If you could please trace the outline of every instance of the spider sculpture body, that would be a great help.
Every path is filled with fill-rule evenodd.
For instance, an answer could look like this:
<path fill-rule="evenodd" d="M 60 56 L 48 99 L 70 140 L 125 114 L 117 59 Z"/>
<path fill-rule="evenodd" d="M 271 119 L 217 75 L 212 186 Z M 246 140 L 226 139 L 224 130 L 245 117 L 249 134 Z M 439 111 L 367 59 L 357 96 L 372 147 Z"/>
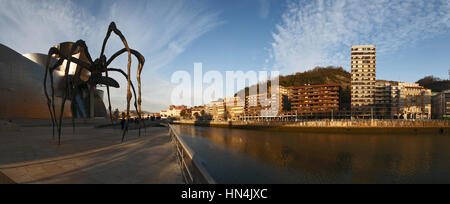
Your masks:
<path fill-rule="evenodd" d="M 79 90 L 78 86 L 87 85 L 90 87 L 94 87 L 98 84 L 106 85 L 109 107 L 109 113 L 111 113 L 110 86 L 118 88 L 119 84 L 113 79 L 109 77 L 108 72 L 117 72 L 123 75 L 127 80 L 127 104 L 126 119 L 128 124 L 130 117 L 130 102 L 132 98 L 130 87 L 133 91 L 135 99 L 134 105 L 139 119 L 139 136 L 141 125 L 141 81 L 140 76 L 146 59 L 136 50 L 130 49 L 126 40 L 120 30 L 118 30 L 114 22 L 111 22 L 104 40 L 99 58 L 92 60 L 87 47 L 84 41 L 79 40 L 73 44 L 69 54 L 64 53 L 56 47 L 49 48 L 47 63 L 44 80 L 44 90 L 53 126 L 53 138 L 55 135 L 55 127 L 57 127 L 58 133 L 58 144 L 60 144 L 63 112 L 66 100 L 70 97 L 72 108 L 76 102 L 74 98 Z M 64 85 L 60 116 L 56 116 L 55 105 L 55 97 L 53 85 L 53 73 L 58 67 L 62 65 L 65 60 L 67 61 L 63 81 Z M 124 48 L 114 54 L 108 60 L 104 54 L 105 48 L 111 33 L 115 33 L 120 38 L 124 45 Z M 127 73 L 118 68 L 110 68 L 108 67 L 114 59 L 123 53 L 127 53 L 128 57 Z M 136 96 L 135 88 L 130 78 L 131 66 L 131 60 L 132 56 L 136 57 L 138 61 L 137 79 L 138 83 L 138 96 Z M 87 58 L 87 62 L 71 56 L 76 52 L 84 52 Z M 89 80 L 83 81 L 80 77 L 84 68 L 90 72 Z M 74 63 L 78 65 L 73 76 L 69 76 L 70 63 Z M 50 60 L 53 55 L 59 56 L 58 61 L 50 67 Z M 51 85 L 51 98 L 47 90 L 47 78 L 49 74 Z M 123 142 L 128 128 L 124 128 L 122 135 L 122 142 Z M 72 117 L 73 128 L 75 128 L 74 117 Z"/>

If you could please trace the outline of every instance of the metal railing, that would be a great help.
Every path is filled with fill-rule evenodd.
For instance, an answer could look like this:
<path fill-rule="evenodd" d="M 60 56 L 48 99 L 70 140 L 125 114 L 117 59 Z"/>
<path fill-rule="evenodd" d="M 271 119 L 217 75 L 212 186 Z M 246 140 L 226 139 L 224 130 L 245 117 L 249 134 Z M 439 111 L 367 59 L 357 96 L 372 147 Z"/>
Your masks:
<path fill-rule="evenodd" d="M 188 147 L 184 141 L 176 132 L 169 123 L 169 133 L 174 144 L 176 149 L 177 160 L 181 170 L 182 176 L 184 180 L 187 184 L 215 184 L 217 183 L 206 170 L 203 163 L 196 157 L 194 152 Z"/>

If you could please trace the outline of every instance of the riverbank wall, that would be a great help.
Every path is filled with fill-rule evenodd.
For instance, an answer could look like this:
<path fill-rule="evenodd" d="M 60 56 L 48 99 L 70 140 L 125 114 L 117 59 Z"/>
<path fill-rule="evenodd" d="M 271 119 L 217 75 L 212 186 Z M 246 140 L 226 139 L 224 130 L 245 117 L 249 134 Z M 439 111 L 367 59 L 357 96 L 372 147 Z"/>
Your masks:
<path fill-rule="evenodd" d="M 339 121 L 322 120 L 318 121 L 304 121 L 292 122 L 270 121 L 173 121 L 172 124 L 191 125 L 209 127 L 236 128 L 245 129 L 260 129 L 276 131 L 294 131 L 320 133 L 340 133 L 385 134 L 393 133 L 394 134 L 437 134 L 450 135 L 450 121 L 441 120 L 437 121 L 433 120 L 413 121 L 397 120 L 343 120 Z"/>

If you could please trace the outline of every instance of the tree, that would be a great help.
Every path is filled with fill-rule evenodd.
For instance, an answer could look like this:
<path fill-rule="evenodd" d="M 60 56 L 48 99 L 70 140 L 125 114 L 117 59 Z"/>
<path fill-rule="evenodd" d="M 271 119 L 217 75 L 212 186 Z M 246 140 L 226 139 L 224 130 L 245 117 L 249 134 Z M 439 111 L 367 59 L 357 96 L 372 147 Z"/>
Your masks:
<path fill-rule="evenodd" d="M 205 110 L 201 110 L 201 115 L 202 117 L 205 116 L 206 113 Z"/>
<path fill-rule="evenodd" d="M 180 113 L 180 116 L 184 119 L 189 119 L 190 117 L 190 116 L 186 109 L 184 111 L 183 109 Z"/>
<path fill-rule="evenodd" d="M 201 118 L 200 114 L 197 112 L 193 114 L 195 115 L 194 116 L 195 120 L 200 120 Z"/>

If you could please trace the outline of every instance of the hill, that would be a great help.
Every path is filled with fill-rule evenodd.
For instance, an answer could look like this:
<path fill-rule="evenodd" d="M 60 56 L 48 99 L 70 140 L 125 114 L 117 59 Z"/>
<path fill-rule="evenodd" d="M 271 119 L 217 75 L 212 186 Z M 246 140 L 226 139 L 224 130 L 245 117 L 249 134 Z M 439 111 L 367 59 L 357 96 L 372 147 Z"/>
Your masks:
<path fill-rule="evenodd" d="M 443 80 L 439 78 L 431 76 L 426 76 L 415 83 L 419 83 L 419 85 L 432 90 L 434 92 L 441 92 L 450 89 L 450 80 Z"/>
<path fill-rule="evenodd" d="M 279 81 L 280 85 L 287 87 L 292 86 L 302 86 L 308 84 L 312 85 L 329 84 L 338 84 L 342 86 L 342 88 L 349 87 L 351 82 L 351 74 L 345 70 L 341 67 L 334 67 L 331 66 L 327 67 L 316 67 L 315 69 L 300 73 L 296 73 L 291 75 L 284 76 L 280 76 L 280 80 Z"/>

